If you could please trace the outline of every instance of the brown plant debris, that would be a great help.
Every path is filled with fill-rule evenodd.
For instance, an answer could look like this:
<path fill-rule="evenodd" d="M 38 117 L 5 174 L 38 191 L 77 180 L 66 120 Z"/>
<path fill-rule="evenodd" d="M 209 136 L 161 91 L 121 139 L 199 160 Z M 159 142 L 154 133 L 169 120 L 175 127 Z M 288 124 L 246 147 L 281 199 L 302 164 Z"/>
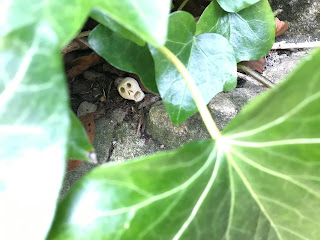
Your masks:
<path fill-rule="evenodd" d="M 102 59 L 97 53 L 93 53 L 87 56 L 84 56 L 74 59 L 71 64 L 72 67 L 67 74 L 68 78 L 74 78 L 86 71 L 89 68 L 95 65 L 96 65 L 102 61 Z"/>
<path fill-rule="evenodd" d="M 289 26 L 288 23 L 280 20 L 276 17 L 275 19 L 276 25 L 276 31 L 275 36 L 277 37 L 281 35 L 288 30 Z"/>
<path fill-rule="evenodd" d="M 245 65 L 256 71 L 261 72 L 259 73 L 263 73 L 264 66 L 266 62 L 266 61 L 265 57 L 262 58 L 258 60 L 252 61 L 247 61 L 241 62 Z"/>

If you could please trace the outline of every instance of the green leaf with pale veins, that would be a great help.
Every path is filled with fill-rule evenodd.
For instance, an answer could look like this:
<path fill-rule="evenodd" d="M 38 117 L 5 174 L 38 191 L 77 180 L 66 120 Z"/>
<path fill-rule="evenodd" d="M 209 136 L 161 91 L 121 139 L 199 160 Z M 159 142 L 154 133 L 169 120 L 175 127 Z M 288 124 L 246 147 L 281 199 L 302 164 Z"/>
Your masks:
<path fill-rule="evenodd" d="M 180 149 L 147 157 L 133 161 L 129 161 L 119 165 L 105 165 L 95 169 L 73 187 L 71 191 L 60 204 L 48 239 L 172 239 L 190 216 L 190 206 L 201 205 L 204 197 L 208 195 L 207 189 L 214 185 L 228 186 L 226 181 L 214 181 L 218 176 L 217 170 L 219 165 L 216 161 L 217 152 L 212 141 L 208 140 L 187 145 Z M 217 194 L 211 203 L 220 205 L 219 200 L 223 200 L 225 196 Z M 209 210 L 201 213 L 208 217 L 213 213 Z M 223 177 L 225 170 L 221 170 L 218 175 Z M 227 225 L 225 221 L 220 221 L 219 226 Z M 197 239 L 192 237 L 197 235 L 192 233 L 189 239 Z M 221 193 L 228 192 L 227 186 Z M 223 235 L 223 229 L 219 234 Z"/>
<path fill-rule="evenodd" d="M 241 183 L 246 189 L 260 211 L 260 215 L 264 215 L 268 223 L 265 227 L 271 229 L 277 235 L 268 239 L 290 240 L 295 239 L 318 239 L 320 235 L 320 216 L 317 211 L 320 207 L 320 180 L 319 176 L 320 168 L 320 73 L 320 48 L 305 58 L 298 68 L 291 73 L 287 79 L 278 86 L 247 105 L 239 115 L 224 129 L 225 139 L 230 148 L 227 154 L 230 167 L 234 169 L 234 175 L 238 176 L 239 180 L 233 180 L 233 185 L 236 186 Z M 246 225 L 239 219 L 230 223 L 230 234 L 234 236 L 237 232 L 233 230 L 233 226 L 237 229 L 242 229 Z M 235 187 L 231 194 L 235 200 L 234 208 L 236 217 L 240 203 L 236 201 L 240 194 Z M 241 207 L 243 211 L 251 212 L 249 207 L 245 208 Z"/>
<path fill-rule="evenodd" d="M 134 33 L 145 41 L 151 44 L 156 47 L 162 46 L 165 42 L 167 31 L 167 27 L 168 15 L 170 11 L 171 0 L 158 0 L 154 1 L 144 0 L 107 0 L 109 1 L 101 0 L 96 0 L 95 6 L 102 12 L 108 15 L 112 19 L 130 31 Z"/>
<path fill-rule="evenodd" d="M 196 34 L 207 33 L 217 33 L 227 38 L 234 49 L 237 61 L 238 62 L 243 61 L 256 60 L 261 58 L 266 55 L 273 45 L 275 37 L 275 22 L 273 13 L 267 0 L 261 0 L 261 1 L 237 13 L 229 13 L 223 10 L 216 1 L 212 1 L 208 7 L 206 8 L 197 24 Z"/>
<path fill-rule="evenodd" d="M 71 39 L 79 31 L 86 20 L 92 6 L 91 1 L 81 0 L 53 1 L 55 0 L 32 0 L 28 1 L 20 0 L 9 0 L 1 2 L 0 15 L 0 37 L 5 35 L 22 27 L 32 24 L 36 24 L 41 21 L 46 21 L 55 31 L 59 39 L 59 44 L 60 48 L 66 45 Z"/>
<path fill-rule="evenodd" d="M 75 114 L 70 110 L 70 116 L 71 128 L 69 134 L 68 142 L 67 157 L 68 159 L 81 160 L 91 162 L 94 160 L 89 157 L 90 155 L 94 150 L 94 149 L 89 140 L 86 132 L 82 124 Z"/>
<path fill-rule="evenodd" d="M 1 148 L 0 153 L 0 233 L 2 239 L 44 239 L 52 221 L 65 170 L 66 152 L 69 128 L 69 103 L 58 40 L 48 24 L 44 23 L 30 25 L 13 32 L 1 39 L 0 46 L 0 144 Z"/>
<path fill-rule="evenodd" d="M 204 34 L 194 37 L 196 24 L 192 15 L 186 12 L 177 12 L 170 15 L 168 37 L 165 46 L 174 53 L 187 68 L 193 77 L 207 104 L 218 92 L 232 90 L 236 85 L 236 63 L 232 47 L 225 38 L 217 34 Z M 189 117 L 196 113 L 197 109 L 192 97 L 191 93 L 182 77 L 174 66 L 159 52 L 155 48 L 150 47 L 155 63 L 156 78 L 157 86 L 171 120 L 175 124 L 179 124 L 185 121 Z"/>
<path fill-rule="evenodd" d="M 40 21 L 44 21 L 48 22 L 57 34 L 60 41 L 59 43 L 61 48 L 67 44 L 77 33 L 85 22 L 90 12 L 93 8 L 107 15 L 116 22 L 135 34 L 142 39 L 157 47 L 164 45 L 167 32 L 167 20 L 170 9 L 171 0 L 155 0 L 151 1 L 145 0 L 97 0 L 93 1 L 81 0 L 66 0 L 62 1 L 48 0 L 32 0 L 28 1 L 22 0 L 9 0 L 1 3 L 0 16 L 0 37 L 20 28 Z"/>
<path fill-rule="evenodd" d="M 285 240 L 318 239 L 320 216 L 317 211 L 320 207 L 320 185 L 319 181 L 320 163 L 320 81 L 320 49 L 307 58 L 283 83 L 249 103 L 237 117 L 225 128 L 223 137 L 215 143 L 209 140 L 190 143 L 177 150 L 161 153 L 116 165 L 106 164 L 95 169 L 74 186 L 66 197 L 59 205 L 56 217 L 48 239 L 208 239 Z"/>
<path fill-rule="evenodd" d="M 102 24 L 107 27 L 114 32 L 118 33 L 118 34 L 124 38 L 132 41 L 138 45 L 140 46 L 144 46 L 145 45 L 145 41 L 144 41 L 139 37 L 135 34 L 125 28 L 113 20 L 105 14 L 100 11 L 95 9 L 91 12 L 90 16 L 94 19 L 101 24 Z"/>
<path fill-rule="evenodd" d="M 158 93 L 155 78 L 155 71 L 154 62 L 148 47 L 147 45 L 143 46 L 139 46 L 133 42 L 120 36 L 118 33 L 112 31 L 106 27 L 102 25 L 98 25 L 92 32 L 89 37 L 89 44 L 94 50 L 96 52 L 114 66 L 119 69 L 137 74 L 140 78 L 144 86 L 154 93 Z"/>
<path fill-rule="evenodd" d="M 65 170 L 65 164 L 68 148 L 68 140 L 74 141 L 69 136 L 75 129 L 70 129 L 69 102 L 60 50 L 80 31 L 93 6 L 109 14 L 111 18 L 131 30 L 140 37 L 156 46 L 160 46 L 165 41 L 170 0 L 147 1 L 143 0 L 103 1 L 70 0 L 66 1 L 34 1 L 10 0 L 1 2 L 0 15 L 0 99 L 1 103 L 0 110 L 0 211 L 1 239 L 44 239 L 52 221 Z M 87 151 L 90 147 L 82 142 L 75 143 Z M 83 151 L 78 153 L 83 156 Z"/>
<path fill-rule="evenodd" d="M 219 4 L 225 11 L 230 12 L 238 12 L 244 9 L 249 7 L 254 4 L 262 0 L 217 0 L 217 1 Z"/>

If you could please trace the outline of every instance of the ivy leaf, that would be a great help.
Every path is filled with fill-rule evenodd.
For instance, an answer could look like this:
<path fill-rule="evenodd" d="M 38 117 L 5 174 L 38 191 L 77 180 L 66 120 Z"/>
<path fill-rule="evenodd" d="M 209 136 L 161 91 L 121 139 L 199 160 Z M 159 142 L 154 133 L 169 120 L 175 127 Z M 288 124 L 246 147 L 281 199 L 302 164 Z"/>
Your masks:
<path fill-rule="evenodd" d="M 237 61 L 237 62 L 253 60 L 257 60 L 265 56 L 271 48 L 274 42 L 275 36 L 275 22 L 273 13 L 267 0 L 262 0 L 255 4 L 237 13 L 229 13 L 223 10 L 216 1 L 212 1 L 202 14 L 197 26 L 196 34 L 207 33 L 217 33 L 227 38 L 234 49 Z"/>
<path fill-rule="evenodd" d="M 280 83 L 278 87 L 261 96 L 244 108 L 242 112 L 224 129 L 225 137 L 224 141 L 230 145 L 229 151 L 227 153 L 229 164 L 234 170 L 234 175 L 238 176 L 238 180 L 232 180 L 234 188 L 232 195 L 235 203 L 232 216 L 236 216 L 241 212 L 251 211 L 249 207 L 245 208 L 241 205 L 244 201 L 237 201 L 238 197 L 243 198 L 235 187 L 241 183 L 260 210 L 260 214 L 266 218 L 265 231 L 269 226 L 275 236 L 268 239 L 317 239 L 320 233 L 319 227 L 320 217 L 315 210 L 320 208 L 320 186 L 319 182 L 320 160 L 320 139 L 319 135 L 320 107 L 320 71 L 318 67 L 320 62 L 320 48 L 305 58 L 298 68 L 291 73 L 286 81 Z M 243 229 L 245 223 L 235 220 L 230 223 L 230 235 L 235 236 L 240 233 L 236 229 Z M 244 236 L 237 239 L 249 239 Z"/>
<path fill-rule="evenodd" d="M 221 7 L 222 8 L 226 11 L 229 12 L 238 12 L 244 9 L 249 7 L 254 4 L 260 1 L 261 0 L 236 0 L 238 1 L 230 0 L 217 0 L 217 1 Z"/>
<path fill-rule="evenodd" d="M 65 170 L 67 139 L 68 141 L 69 123 L 68 96 L 59 49 L 58 39 L 47 23 L 31 25 L 12 32 L 0 41 L 0 66 L 1 70 L 0 83 L 0 143 L 1 147 L 0 156 L 0 205 L 1 239 L 44 239 L 52 221 Z"/>
<path fill-rule="evenodd" d="M 215 166 L 216 150 L 211 140 L 189 144 L 180 149 L 166 153 L 162 153 L 128 162 L 120 165 L 106 165 L 96 168 L 75 184 L 64 200 L 60 204 L 51 230 L 48 239 L 172 239 L 190 214 L 190 206 L 194 206 L 199 200 L 201 195 L 208 195 L 202 191 L 208 184 Z M 190 239 L 195 239 L 191 234 Z"/>
<path fill-rule="evenodd" d="M 134 33 L 145 41 L 151 44 L 156 47 L 162 46 L 164 44 L 167 32 L 167 27 L 168 15 L 170 11 L 171 0 L 159 0 L 155 1 L 143 0 L 120 0 L 122 1 L 115 0 L 111 0 L 107 1 L 103 0 L 96 0 L 95 6 L 103 13 L 107 14 L 109 17 L 133 33 Z"/>
<path fill-rule="evenodd" d="M 94 151 L 94 149 L 92 145 L 91 145 L 86 132 L 83 127 L 82 123 L 80 121 L 72 111 L 70 111 L 70 116 L 71 126 L 70 133 L 69 133 L 67 158 L 70 159 L 82 160 L 85 161 L 92 162 L 92 159 L 89 158 L 89 154 Z"/>
<path fill-rule="evenodd" d="M 225 38 L 217 34 L 204 34 L 194 37 L 195 29 L 195 21 L 191 14 L 184 12 L 176 12 L 171 15 L 169 19 L 169 28 L 167 41 L 165 46 L 173 52 L 182 62 L 187 68 L 195 80 L 198 87 L 207 103 L 219 92 L 233 89 L 236 85 L 236 63 L 232 47 Z M 195 113 L 197 109 L 192 97 L 191 93 L 182 77 L 174 66 L 159 52 L 155 49 L 151 47 L 150 49 L 155 62 L 156 76 L 157 86 L 171 120 L 175 125 L 180 124 Z"/>
<path fill-rule="evenodd" d="M 226 127 L 223 137 L 216 142 L 209 140 L 190 143 L 177 150 L 161 153 L 116 165 L 103 165 L 92 171 L 73 187 L 67 196 L 59 205 L 56 217 L 48 239 L 160 239 L 228 239 L 232 240 L 245 239 L 317 239 L 320 233 L 319 225 L 320 217 L 316 209 L 320 209 L 319 159 L 320 81 L 320 70 L 317 66 L 320 62 L 320 49 L 311 55 L 290 75 L 288 79 L 270 91 L 260 96 L 246 106 L 240 114 Z M 300 81 L 308 76 L 308 81 Z"/>
<path fill-rule="evenodd" d="M 1 5 L 0 14 L 1 18 L 0 25 L 0 36 L 4 36 L 12 31 L 18 30 L 19 28 L 37 23 L 41 21 L 47 22 L 56 33 L 59 39 L 59 47 L 61 48 L 67 44 L 71 39 L 79 31 L 86 20 L 92 7 L 91 1 L 80 0 L 56 1 L 34 0 L 29 1 L 19 0 L 12 0 L 10 1 L 4 1 Z"/>
<path fill-rule="evenodd" d="M 124 38 L 132 41 L 138 45 L 140 46 L 144 46 L 145 45 L 145 41 L 144 41 L 135 34 L 131 32 L 113 20 L 105 14 L 102 13 L 102 12 L 95 9 L 91 12 L 90 16 L 100 23 L 107 27 L 114 32 L 118 33 L 120 36 Z"/>
<path fill-rule="evenodd" d="M 0 12 L 0 66 L 1 70 L 0 85 L 0 132 L 1 136 L 0 165 L 0 211 L 1 237 L 5 239 L 45 239 L 52 221 L 65 170 L 65 164 L 67 152 L 67 144 L 70 125 L 68 96 L 60 51 L 80 29 L 94 6 L 108 12 L 112 18 L 141 37 L 156 46 L 163 44 L 166 36 L 167 18 L 170 4 L 169 0 L 148 1 L 144 0 L 104 1 L 87 1 L 83 0 L 57 1 L 31 1 L 14 0 L 2 2 Z"/>
<path fill-rule="evenodd" d="M 144 0 L 124 0 L 120 1 L 116 0 L 99 0 L 93 1 L 79 0 L 57 1 L 33 0 L 29 1 L 19 0 L 13 0 L 11 1 L 6 1 L 1 5 L 0 14 L 1 18 L 0 25 L 0 36 L 4 36 L 12 31 L 28 25 L 42 21 L 47 21 L 55 31 L 59 39 L 60 48 L 64 47 L 81 28 L 86 20 L 92 8 L 100 11 L 108 16 L 116 22 L 146 41 L 157 47 L 162 46 L 165 41 L 167 30 L 167 20 L 170 9 L 171 0 L 156 0 L 152 1 Z"/>
<path fill-rule="evenodd" d="M 112 31 L 106 27 L 102 25 L 98 25 L 91 33 L 89 37 L 89 44 L 94 50 L 96 52 L 114 66 L 119 69 L 137 74 L 140 78 L 144 86 L 154 93 L 158 93 L 157 87 L 155 81 L 154 62 L 148 47 L 147 45 L 143 46 L 139 46 L 133 42 L 120 36 L 118 33 Z"/>

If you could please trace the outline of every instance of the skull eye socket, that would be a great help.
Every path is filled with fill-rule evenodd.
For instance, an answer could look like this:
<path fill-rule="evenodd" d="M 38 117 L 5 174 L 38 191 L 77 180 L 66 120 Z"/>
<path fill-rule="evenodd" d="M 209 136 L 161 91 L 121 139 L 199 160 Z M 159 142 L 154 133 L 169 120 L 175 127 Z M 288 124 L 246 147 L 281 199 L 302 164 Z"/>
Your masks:
<path fill-rule="evenodd" d="M 125 93 L 125 88 L 121 87 L 120 89 L 121 93 Z"/>
<path fill-rule="evenodd" d="M 127 83 L 127 87 L 130 88 L 131 88 L 131 83 Z"/>

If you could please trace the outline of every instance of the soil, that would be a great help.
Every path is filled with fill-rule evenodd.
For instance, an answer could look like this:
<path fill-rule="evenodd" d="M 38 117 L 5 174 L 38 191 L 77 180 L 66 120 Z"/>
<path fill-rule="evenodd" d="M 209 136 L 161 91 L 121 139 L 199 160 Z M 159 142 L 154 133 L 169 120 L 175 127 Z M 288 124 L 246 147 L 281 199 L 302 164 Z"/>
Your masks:
<path fill-rule="evenodd" d="M 110 115 L 117 109 L 121 109 L 126 110 L 126 115 L 122 123 L 128 123 L 131 125 L 136 125 L 138 132 L 138 126 L 140 121 L 140 128 L 141 136 L 147 140 L 151 137 L 144 132 L 145 117 L 151 104 L 160 99 L 160 97 L 157 98 L 154 94 L 146 93 L 145 99 L 141 102 L 136 103 L 122 98 L 119 94 L 114 81 L 119 77 L 125 77 L 132 76 L 132 74 L 127 72 L 122 71 L 116 68 L 104 61 L 99 64 L 91 67 L 88 70 L 74 78 L 68 78 L 68 85 L 70 96 L 72 110 L 76 113 L 79 106 L 83 101 L 86 101 L 97 105 L 99 114 L 96 120 L 101 117 Z M 89 55 L 93 51 L 75 51 L 64 56 L 70 61 L 79 57 Z M 65 61 L 66 75 L 71 68 Z"/>

